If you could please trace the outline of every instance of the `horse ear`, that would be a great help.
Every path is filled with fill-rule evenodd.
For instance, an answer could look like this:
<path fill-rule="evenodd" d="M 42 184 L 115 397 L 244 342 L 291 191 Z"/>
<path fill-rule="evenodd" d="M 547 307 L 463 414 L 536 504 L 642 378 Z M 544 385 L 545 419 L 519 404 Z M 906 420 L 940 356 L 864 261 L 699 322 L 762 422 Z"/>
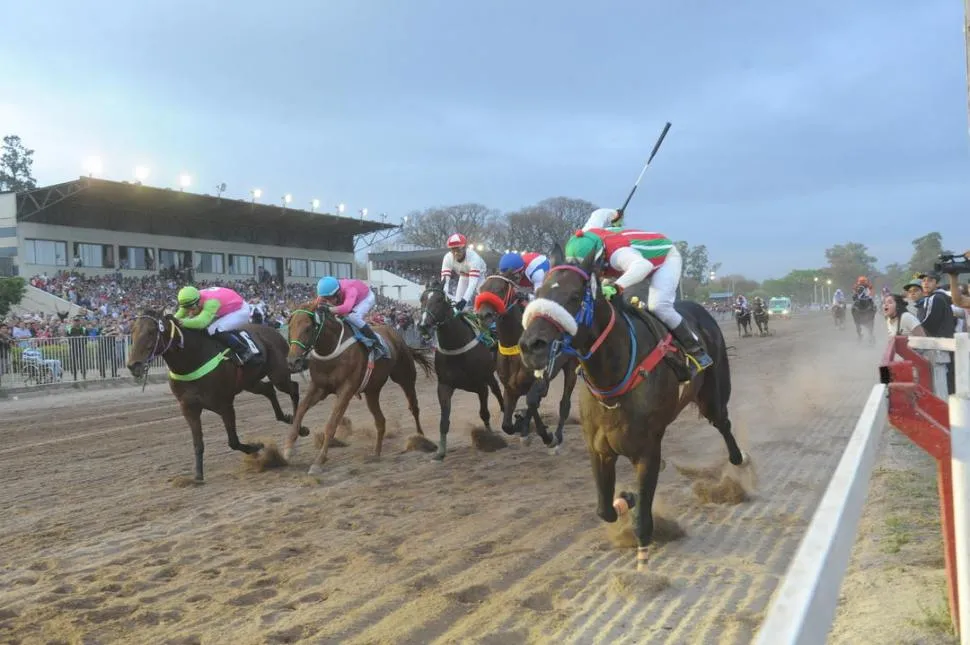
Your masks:
<path fill-rule="evenodd" d="M 564 252 L 560 244 L 556 242 L 553 247 L 549 254 L 549 258 L 551 266 L 553 267 L 562 265 L 564 262 Z"/>

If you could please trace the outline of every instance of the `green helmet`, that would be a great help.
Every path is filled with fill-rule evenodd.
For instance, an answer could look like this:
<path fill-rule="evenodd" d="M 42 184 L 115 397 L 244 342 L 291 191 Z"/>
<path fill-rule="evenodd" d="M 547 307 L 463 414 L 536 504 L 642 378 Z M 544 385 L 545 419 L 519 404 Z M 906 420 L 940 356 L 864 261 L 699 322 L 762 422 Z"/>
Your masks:
<path fill-rule="evenodd" d="M 566 260 L 582 260 L 591 254 L 603 249 L 605 246 L 602 240 L 599 236 L 587 231 L 579 231 L 567 241 L 564 251 Z"/>
<path fill-rule="evenodd" d="M 177 298 L 179 306 L 190 306 L 196 304 L 200 298 L 200 292 L 195 286 L 184 286 L 178 293 Z"/>

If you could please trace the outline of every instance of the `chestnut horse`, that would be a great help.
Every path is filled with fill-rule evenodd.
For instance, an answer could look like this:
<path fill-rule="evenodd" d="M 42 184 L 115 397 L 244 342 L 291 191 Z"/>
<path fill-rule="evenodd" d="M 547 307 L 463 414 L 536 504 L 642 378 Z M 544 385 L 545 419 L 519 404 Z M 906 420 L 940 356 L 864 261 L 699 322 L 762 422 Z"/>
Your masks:
<path fill-rule="evenodd" d="M 325 307 L 315 309 L 311 301 L 293 310 L 288 321 L 289 352 L 288 361 L 290 371 L 299 372 L 309 365 L 311 386 L 296 411 L 291 431 L 284 442 L 283 456 L 287 461 L 291 458 L 300 425 L 307 411 L 331 393 L 338 397 L 325 427 L 323 444 L 309 470 L 309 475 L 318 474 L 326 460 L 329 446 L 352 398 L 363 393 L 369 410 L 374 418 L 377 434 L 374 456 L 381 457 L 386 421 L 380 406 L 380 393 L 389 378 L 400 386 L 405 395 L 419 435 L 423 435 L 416 392 L 416 363 L 430 378 L 431 366 L 429 358 L 420 350 L 409 347 L 395 329 L 385 326 L 373 326 L 375 333 L 384 340 L 390 357 L 374 361 L 372 355 L 356 338 L 352 327 Z"/>
<path fill-rule="evenodd" d="M 498 336 L 498 352 L 496 371 L 503 386 L 504 402 L 502 429 L 507 434 L 519 434 L 524 440 L 529 434 L 530 421 L 534 421 L 537 433 L 547 447 L 554 448 L 563 443 L 563 428 L 570 412 L 571 396 L 577 380 L 576 368 L 578 364 L 577 358 L 563 355 L 539 378 L 522 362 L 518 342 L 523 332 L 522 319 L 524 308 L 529 301 L 508 276 L 499 273 L 486 277 L 481 286 L 475 304 L 476 313 L 487 323 L 496 320 Z M 559 407 L 558 423 L 554 435 L 550 436 L 538 412 L 539 404 L 548 391 L 549 383 L 556 377 L 561 369 L 564 375 L 564 385 Z M 527 406 L 525 416 L 512 421 L 517 400 L 522 396 L 526 396 Z"/>
<path fill-rule="evenodd" d="M 519 342 L 523 360 L 531 369 L 544 369 L 562 353 L 579 357 L 586 386 L 580 403 L 582 424 L 598 492 L 597 514 L 606 522 L 615 522 L 624 505 L 633 509 L 638 544 L 637 567 L 645 570 L 653 531 L 652 505 L 661 467 L 661 444 L 666 429 L 691 401 L 697 404 L 702 414 L 718 429 L 726 445 L 730 462 L 738 467 L 750 460 L 740 449 L 732 433 L 728 411 L 731 383 L 726 345 L 718 324 L 702 305 L 689 301 L 678 301 L 674 307 L 695 327 L 715 364 L 692 378 L 682 389 L 678 372 L 685 359 L 666 328 L 649 313 L 629 310 L 630 305 L 607 301 L 600 287 L 599 269 L 592 254 L 578 264 L 563 264 L 561 248 L 557 245 L 550 257 L 553 266 L 524 315 L 525 330 Z M 638 494 L 622 493 L 614 502 L 616 459 L 622 454 L 635 466 L 639 487 Z"/>
<path fill-rule="evenodd" d="M 248 444 L 240 442 L 236 428 L 236 418 L 233 404 L 235 396 L 243 390 L 264 396 L 270 400 L 277 421 L 291 424 L 293 417 L 282 412 L 274 388 L 289 395 L 295 412 L 300 401 L 299 384 L 292 380 L 286 361 L 286 342 L 278 331 L 263 325 L 246 325 L 242 327 L 260 350 L 261 360 L 252 360 L 242 367 L 229 360 L 227 346 L 202 332 L 182 327 L 174 317 L 149 310 L 137 316 L 132 326 L 132 340 L 127 367 L 135 378 L 146 376 L 149 364 L 155 357 L 161 356 L 168 366 L 170 387 L 191 430 L 195 453 L 195 482 L 204 482 L 203 467 L 204 443 L 202 433 L 201 416 L 202 410 L 211 410 L 223 419 L 230 448 L 248 454 L 257 453 L 263 446 L 259 443 Z M 297 430 L 305 437 L 308 429 L 297 425 Z"/>
<path fill-rule="evenodd" d="M 436 348 L 434 362 L 438 380 L 437 393 L 440 408 L 439 443 L 434 459 L 443 461 L 447 452 L 447 437 L 450 427 L 451 400 L 456 389 L 472 392 L 478 395 L 480 406 L 479 413 L 487 432 L 491 432 L 488 404 L 488 393 L 491 389 L 504 414 L 505 409 L 498 382 L 495 375 L 495 354 L 481 342 L 478 332 L 462 317 L 457 315 L 440 281 L 435 281 L 427 286 L 421 297 L 422 308 L 418 326 L 419 331 L 426 337 L 434 334 Z"/>

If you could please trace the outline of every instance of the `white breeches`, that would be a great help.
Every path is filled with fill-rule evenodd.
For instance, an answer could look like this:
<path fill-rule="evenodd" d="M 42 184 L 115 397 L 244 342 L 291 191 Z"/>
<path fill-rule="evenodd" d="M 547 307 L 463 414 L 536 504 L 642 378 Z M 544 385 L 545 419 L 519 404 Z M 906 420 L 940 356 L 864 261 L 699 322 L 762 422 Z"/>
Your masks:
<path fill-rule="evenodd" d="M 682 258 L 677 248 L 673 247 L 669 252 L 664 263 L 652 273 L 649 279 L 650 283 L 648 301 L 648 309 L 655 315 L 670 329 L 676 328 L 682 321 L 682 316 L 675 310 L 674 305 L 682 271 Z"/>
<path fill-rule="evenodd" d="M 238 329 L 250 323 L 251 313 L 251 305 L 248 303 L 243 303 L 242 307 L 219 318 L 209 325 L 207 329 L 208 334 L 213 335 L 220 332 L 233 331 Z"/>
<path fill-rule="evenodd" d="M 366 324 L 365 319 L 366 314 L 372 309 L 376 301 L 376 296 L 371 291 L 363 300 L 356 304 L 352 310 L 343 317 L 359 328 Z"/>

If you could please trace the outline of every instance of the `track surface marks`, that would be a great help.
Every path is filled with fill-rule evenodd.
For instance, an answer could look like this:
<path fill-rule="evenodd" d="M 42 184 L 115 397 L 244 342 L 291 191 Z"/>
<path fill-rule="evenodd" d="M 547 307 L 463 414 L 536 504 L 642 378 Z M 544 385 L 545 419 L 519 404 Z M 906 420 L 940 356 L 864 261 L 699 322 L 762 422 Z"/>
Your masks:
<path fill-rule="evenodd" d="M 760 483 L 756 496 L 739 504 L 704 503 L 692 490 L 698 478 L 684 476 L 673 465 L 724 465 L 727 453 L 717 432 L 689 408 L 668 432 L 656 514 L 679 523 L 687 537 L 653 548 L 650 575 L 635 574 L 633 549 L 615 548 L 595 513 L 594 487 L 579 426 L 568 424 L 562 454 L 550 456 L 538 441 L 486 454 L 472 447 L 468 430 L 478 422 L 474 395 L 456 394 L 447 461 L 436 465 L 425 454 L 402 451 L 412 428 L 402 393 L 391 383 L 382 398 L 390 429 L 381 461 L 374 461 L 371 421 L 363 401 L 351 403 L 349 448 L 333 449 L 321 478 L 305 477 L 313 442 L 303 437 L 291 467 L 259 473 L 247 469 L 240 453 L 229 451 L 219 418 L 205 413 L 207 484 L 178 488 L 172 480 L 191 472 L 192 450 L 188 431 L 166 386 L 46 396 L 7 402 L 0 411 L 0 554 L 0 639 L 5 642 L 166 643 L 749 643 L 831 474 L 875 377 L 879 346 L 858 346 L 851 331 L 835 332 L 828 317 L 806 317 L 778 323 L 772 338 L 741 338 L 726 324 L 734 382 L 731 410 L 739 438 L 755 459 Z M 245 394 L 236 401 L 242 439 L 280 439 L 288 428 L 274 421 L 265 399 Z M 433 381 L 421 379 L 419 390 L 425 429 L 436 440 L 438 416 Z M 315 407 L 306 419 L 315 432 L 323 428 L 330 402 Z M 617 489 L 633 488 L 632 468 L 621 460 Z M 558 382 L 542 406 L 549 420 L 558 400 Z M 499 425 L 497 405 L 491 400 L 494 427 Z"/>

